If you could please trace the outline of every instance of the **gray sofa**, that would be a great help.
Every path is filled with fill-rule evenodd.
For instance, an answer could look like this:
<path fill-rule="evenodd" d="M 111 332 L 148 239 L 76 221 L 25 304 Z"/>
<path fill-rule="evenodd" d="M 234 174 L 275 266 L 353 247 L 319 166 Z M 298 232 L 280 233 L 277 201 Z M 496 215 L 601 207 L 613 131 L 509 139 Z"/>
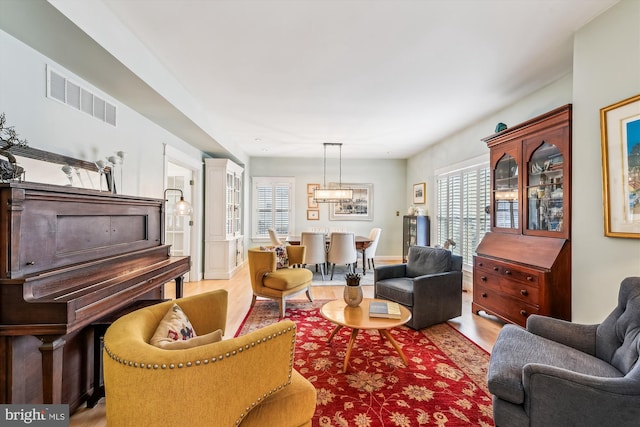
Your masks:
<path fill-rule="evenodd" d="M 526 330 L 514 325 L 504 325 L 492 350 L 488 375 L 488 387 L 493 396 L 494 421 L 497 427 L 528 426 L 598 426 L 640 426 L 640 365 L 638 361 L 640 346 L 640 277 L 631 277 L 622 281 L 619 292 L 618 305 L 600 325 L 583 325 L 541 316 L 533 315 L 528 318 Z"/>
<path fill-rule="evenodd" d="M 408 308 L 412 314 L 412 319 L 406 324 L 413 329 L 421 329 L 461 315 L 462 303 L 462 257 L 452 254 L 449 250 L 423 246 L 411 246 L 409 250 L 406 264 L 387 265 L 376 267 L 374 271 L 374 297 L 396 302 Z"/>

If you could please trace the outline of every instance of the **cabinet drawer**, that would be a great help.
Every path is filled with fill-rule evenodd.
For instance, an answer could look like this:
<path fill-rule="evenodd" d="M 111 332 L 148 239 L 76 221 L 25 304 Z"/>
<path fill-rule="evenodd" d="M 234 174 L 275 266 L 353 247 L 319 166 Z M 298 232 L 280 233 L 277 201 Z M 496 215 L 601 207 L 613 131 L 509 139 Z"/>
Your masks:
<path fill-rule="evenodd" d="M 491 273 L 484 270 L 478 270 L 474 272 L 474 289 L 479 286 L 497 293 L 505 294 L 529 304 L 534 305 L 539 305 L 539 291 L 536 285 L 523 282 L 519 282 L 511 281 L 506 277 Z"/>
<path fill-rule="evenodd" d="M 497 292 L 496 290 L 476 284 L 474 286 L 474 302 L 479 305 L 496 314 L 516 323 L 524 326 L 526 322 L 527 317 L 532 314 L 538 314 L 539 310 L 537 306 L 532 305 L 503 293 Z"/>
<path fill-rule="evenodd" d="M 474 266 L 476 269 L 501 275 L 507 277 L 511 280 L 517 281 L 533 285 L 537 285 L 540 281 L 541 272 L 536 270 L 504 262 L 481 257 L 476 257 L 474 260 Z"/>

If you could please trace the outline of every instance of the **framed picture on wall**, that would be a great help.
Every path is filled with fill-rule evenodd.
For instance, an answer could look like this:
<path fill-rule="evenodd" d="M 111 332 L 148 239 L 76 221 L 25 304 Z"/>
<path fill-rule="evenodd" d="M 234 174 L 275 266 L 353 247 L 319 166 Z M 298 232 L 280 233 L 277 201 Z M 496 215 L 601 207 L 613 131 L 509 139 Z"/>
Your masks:
<path fill-rule="evenodd" d="M 315 190 L 320 188 L 320 184 L 309 183 L 308 185 L 307 183 L 307 194 L 313 196 Z"/>
<path fill-rule="evenodd" d="M 308 195 L 308 208 L 314 209 L 318 209 L 319 205 L 318 204 L 315 200 L 313 195 Z"/>
<path fill-rule="evenodd" d="M 365 221 L 373 221 L 373 184 L 356 184 L 342 183 L 341 187 L 353 190 L 353 196 L 352 200 L 346 202 L 330 203 L 330 221 L 348 220 Z M 338 188 L 338 183 L 330 183 L 330 188 Z"/>
<path fill-rule="evenodd" d="M 600 116 L 602 156 L 605 236 L 612 237 L 640 238 L 640 94 L 604 108 L 600 109 Z"/>
<path fill-rule="evenodd" d="M 307 210 L 307 220 L 319 220 L 319 210 Z"/>
<path fill-rule="evenodd" d="M 426 183 L 419 183 L 413 185 L 413 203 L 416 204 L 422 204 L 426 203 Z"/>

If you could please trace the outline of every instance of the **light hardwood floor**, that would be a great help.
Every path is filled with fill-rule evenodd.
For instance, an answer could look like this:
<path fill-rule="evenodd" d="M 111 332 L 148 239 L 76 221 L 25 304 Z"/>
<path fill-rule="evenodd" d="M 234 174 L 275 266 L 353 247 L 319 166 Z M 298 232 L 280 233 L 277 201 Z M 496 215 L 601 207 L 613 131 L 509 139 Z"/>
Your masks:
<path fill-rule="evenodd" d="M 217 289 L 226 289 L 229 294 L 227 326 L 225 337 L 228 338 L 233 336 L 244 319 L 249 309 L 252 297 L 248 266 L 245 265 L 231 280 L 208 280 L 185 283 L 184 290 L 185 296 L 193 295 Z M 449 323 L 489 353 L 503 324 L 491 316 L 479 316 L 471 313 L 471 304 L 472 296 L 470 292 L 463 292 L 463 311 L 462 316 L 449 321 Z M 104 398 L 94 408 L 90 409 L 83 407 L 79 408 L 70 419 L 70 427 L 106 427 Z M 312 289 L 314 299 L 325 300 L 342 298 L 342 286 L 319 286 Z M 173 298 L 175 294 L 174 284 L 170 283 L 164 286 L 166 298 Z M 363 286 L 364 297 L 373 297 L 373 286 Z M 306 295 L 302 294 L 295 299 L 306 299 Z M 374 274 L 370 270 L 367 274 Z"/>

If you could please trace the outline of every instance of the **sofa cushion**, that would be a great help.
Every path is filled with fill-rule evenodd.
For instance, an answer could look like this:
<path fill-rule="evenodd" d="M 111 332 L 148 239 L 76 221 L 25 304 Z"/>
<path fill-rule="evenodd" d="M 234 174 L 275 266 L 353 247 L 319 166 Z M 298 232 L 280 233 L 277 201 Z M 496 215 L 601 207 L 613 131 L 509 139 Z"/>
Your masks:
<path fill-rule="evenodd" d="M 221 328 L 215 331 L 207 334 L 201 335 L 191 338 L 187 340 L 179 340 L 173 341 L 163 340 L 158 343 L 157 347 L 159 347 L 168 350 L 172 350 L 187 349 L 218 342 L 222 340 L 223 334 Z"/>
<path fill-rule="evenodd" d="M 161 347 L 163 343 L 181 340 L 187 340 L 197 336 L 191 323 L 186 315 L 180 307 L 174 303 L 167 312 L 157 327 L 155 332 L 150 341 L 151 344 L 155 346 Z"/>
<path fill-rule="evenodd" d="M 311 425 L 310 420 L 314 415 L 316 403 L 316 390 L 313 385 L 294 369 L 291 372 L 291 382 L 274 393 L 270 393 L 262 402 L 251 409 L 239 426 L 244 427 L 282 426 L 287 425 L 303 426 Z"/>
<path fill-rule="evenodd" d="M 489 391 L 497 397 L 516 404 L 524 404 L 524 390 L 522 382 L 523 366 L 532 363 L 537 363 L 564 369 L 575 372 L 600 377 L 620 378 L 624 375 L 608 363 L 586 353 L 531 333 L 517 326 L 508 324 L 503 327 L 492 351 L 488 373 L 488 383 Z"/>
<path fill-rule="evenodd" d="M 276 253 L 276 268 L 278 269 L 285 268 L 289 267 L 288 255 L 287 250 L 285 244 L 280 246 L 261 246 L 260 249 L 264 251 L 272 251 Z"/>
<path fill-rule="evenodd" d="M 398 278 L 393 278 L 381 280 L 375 283 L 375 294 L 377 298 L 385 299 L 397 302 L 408 307 L 413 307 L 414 285 L 412 278 L 402 277 Z"/>
<path fill-rule="evenodd" d="M 288 268 L 286 269 L 281 269 L 268 273 L 263 279 L 263 285 L 269 288 L 283 291 L 295 288 L 306 283 L 311 284 L 313 277 L 311 270 L 304 268 Z"/>
<path fill-rule="evenodd" d="M 411 278 L 429 274 L 441 273 L 450 271 L 451 252 L 447 249 L 418 246 L 411 246 L 409 250 L 406 272 L 407 276 Z"/>

